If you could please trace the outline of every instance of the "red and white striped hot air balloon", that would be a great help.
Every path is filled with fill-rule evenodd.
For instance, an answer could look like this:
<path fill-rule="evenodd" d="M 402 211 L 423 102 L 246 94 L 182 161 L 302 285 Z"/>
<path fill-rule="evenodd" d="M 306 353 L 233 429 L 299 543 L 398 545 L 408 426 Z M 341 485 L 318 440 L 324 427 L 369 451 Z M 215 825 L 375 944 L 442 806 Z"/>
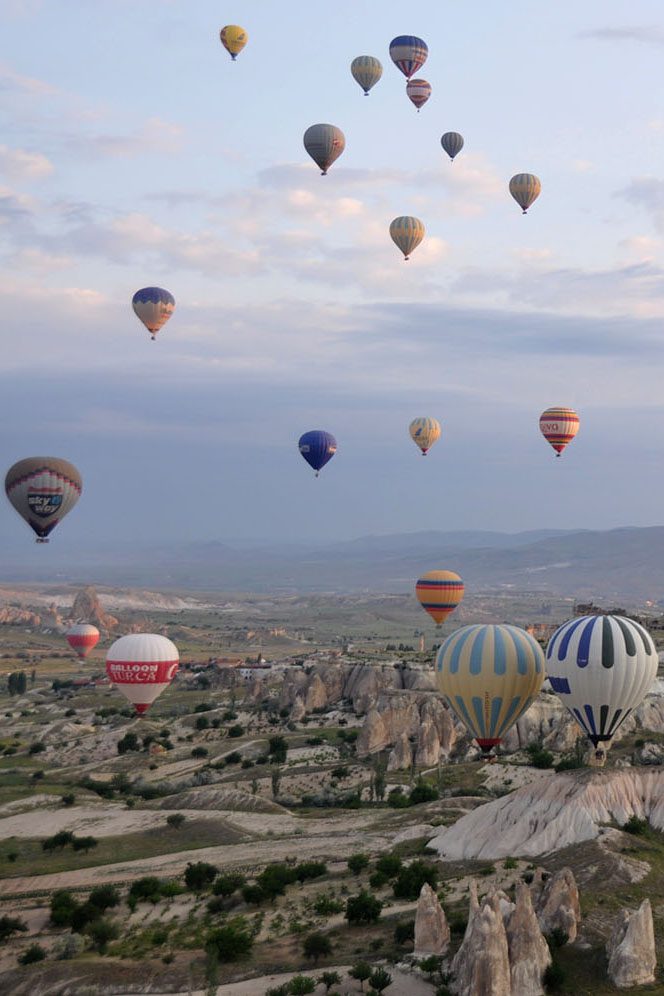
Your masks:
<path fill-rule="evenodd" d="M 566 407 L 553 407 L 545 410 L 539 418 L 539 427 L 542 434 L 556 452 L 559 458 L 564 449 L 574 438 L 579 430 L 580 420 L 578 415 L 573 409 Z"/>
<path fill-rule="evenodd" d="M 100 632 L 96 627 L 90 624 L 77 624 L 67 629 L 66 636 L 67 641 L 80 659 L 85 659 L 98 643 L 100 638 Z"/>
<path fill-rule="evenodd" d="M 124 636 L 115 641 L 107 653 L 106 670 L 108 678 L 133 705 L 139 715 L 144 714 L 157 698 L 169 685 L 177 672 L 179 664 L 179 654 L 175 645 L 166 637 L 156 634 L 139 633 Z"/>

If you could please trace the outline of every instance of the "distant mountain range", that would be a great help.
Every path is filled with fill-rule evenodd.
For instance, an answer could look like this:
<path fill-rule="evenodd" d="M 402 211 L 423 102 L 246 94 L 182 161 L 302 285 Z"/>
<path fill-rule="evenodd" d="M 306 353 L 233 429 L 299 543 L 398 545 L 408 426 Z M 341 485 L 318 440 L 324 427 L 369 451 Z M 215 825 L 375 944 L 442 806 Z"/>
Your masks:
<path fill-rule="evenodd" d="M 526 591 L 634 602 L 664 602 L 664 527 L 626 528 L 603 531 L 541 530 L 511 534 L 496 532 L 426 532 L 385 536 L 366 536 L 352 541 L 315 546 L 234 546 L 220 542 L 181 544 L 159 547 L 98 549 L 77 557 L 70 551 L 58 550 L 58 575 L 52 576 L 52 560 L 33 553 L 6 552 L 0 567 L 0 582 L 95 582 L 102 585 L 237 592 L 409 592 L 420 573 L 439 567 L 455 570 L 477 591 Z"/>

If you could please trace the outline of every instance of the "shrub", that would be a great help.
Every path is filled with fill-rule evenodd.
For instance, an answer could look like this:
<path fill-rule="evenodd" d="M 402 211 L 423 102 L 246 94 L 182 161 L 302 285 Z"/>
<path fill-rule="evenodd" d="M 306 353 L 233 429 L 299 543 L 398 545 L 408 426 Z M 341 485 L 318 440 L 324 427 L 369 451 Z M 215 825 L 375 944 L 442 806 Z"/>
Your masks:
<path fill-rule="evenodd" d="M 225 763 L 233 765 L 238 764 L 242 761 L 242 756 L 239 751 L 233 751 L 225 756 Z"/>
<path fill-rule="evenodd" d="M 244 733 L 244 727 L 239 724 L 236 724 L 228 728 L 228 736 L 231 738 L 237 738 L 241 737 Z"/>
<path fill-rule="evenodd" d="M 329 937 L 317 931 L 306 936 L 303 943 L 303 951 L 306 958 L 313 959 L 316 964 L 320 957 L 329 955 L 332 951 L 332 945 Z"/>
<path fill-rule="evenodd" d="M 128 752 L 135 752 L 140 751 L 141 745 L 137 734 L 133 732 L 128 732 L 118 741 L 117 748 L 118 753 L 122 755 Z"/>
<path fill-rule="evenodd" d="M 196 719 L 195 726 L 196 730 L 201 731 L 209 728 L 210 723 L 206 716 L 200 716 Z"/>
<path fill-rule="evenodd" d="M 561 990 L 565 983 L 566 979 L 566 974 L 559 962 L 553 961 L 546 969 L 543 976 L 543 982 L 546 988 L 547 992 L 557 992 Z"/>
<path fill-rule="evenodd" d="M 268 752 L 271 762 L 275 764 L 284 764 L 287 758 L 288 746 L 286 738 L 280 735 L 270 736 L 268 743 Z"/>
<path fill-rule="evenodd" d="M 560 927 L 556 927 L 547 936 L 547 940 L 551 949 L 553 950 L 561 948 L 569 942 L 569 934 Z"/>
<path fill-rule="evenodd" d="M 434 801 L 439 798 L 439 792 L 434 786 L 422 780 L 419 780 L 409 794 L 409 798 L 411 805 L 427 802 Z"/>
<path fill-rule="evenodd" d="M 295 870 L 282 863 L 275 863 L 267 866 L 257 877 L 256 881 L 268 898 L 273 899 L 278 895 L 282 895 L 285 891 L 287 886 L 295 881 Z"/>
<path fill-rule="evenodd" d="M 327 917 L 331 916 L 342 911 L 345 905 L 342 902 L 327 894 L 319 894 L 314 901 L 313 909 L 316 915 Z"/>
<path fill-rule="evenodd" d="M 648 821 L 645 819 L 639 819 L 636 815 L 632 815 L 622 827 L 622 830 L 633 835 L 644 835 L 648 829 Z"/>
<path fill-rule="evenodd" d="M 205 946 L 207 952 L 217 957 L 220 962 L 230 962 L 238 960 L 249 953 L 253 945 L 253 937 L 247 925 L 245 918 L 238 917 L 228 921 L 222 926 L 213 930 L 208 934 Z"/>
<path fill-rule="evenodd" d="M 214 881 L 212 891 L 215 896 L 227 897 L 231 895 L 245 884 L 245 876 L 239 873 L 228 873 L 221 875 Z"/>
<path fill-rule="evenodd" d="M 350 924 L 371 923 L 377 922 L 381 913 L 382 905 L 380 901 L 364 890 L 356 896 L 347 898 L 345 917 Z"/>
<path fill-rule="evenodd" d="M 65 807 L 69 807 L 74 805 L 76 798 L 75 794 L 72 792 L 70 793 L 66 793 L 61 796 L 61 801 Z"/>
<path fill-rule="evenodd" d="M 363 991 L 363 984 L 372 975 L 372 968 L 367 962 L 357 962 L 349 971 L 349 976 L 354 979 L 360 982 L 361 991 Z"/>
<path fill-rule="evenodd" d="M 72 844 L 74 851 L 83 851 L 86 853 L 90 850 L 98 846 L 98 840 L 92 836 L 78 838 L 74 837 Z"/>
<path fill-rule="evenodd" d="M 156 877 L 150 876 L 138 879 L 131 884 L 127 898 L 136 902 L 149 901 L 155 904 L 162 898 L 162 888 L 164 883 Z"/>
<path fill-rule="evenodd" d="M 184 876 L 186 886 L 190 889 L 197 892 L 201 891 L 210 886 L 217 876 L 219 871 L 217 867 L 211 864 L 205 862 L 187 863 Z"/>
<path fill-rule="evenodd" d="M 4 915 L 0 917 L 0 942 L 7 940 L 12 934 L 20 932 L 26 932 L 28 929 L 27 925 L 21 918 Z"/>
<path fill-rule="evenodd" d="M 403 921 L 397 924 L 394 931 L 394 939 L 396 943 L 402 945 L 410 941 L 414 941 L 415 925 L 415 920 L 409 920 L 407 921 Z"/>
<path fill-rule="evenodd" d="M 208 749 L 202 746 L 197 746 L 192 749 L 191 754 L 192 758 L 203 758 L 208 756 Z"/>
<path fill-rule="evenodd" d="M 67 890 L 57 890 L 51 895 L 50 910 L 50 920 L 53 925 L 61 927 L 71 926 L 73 914 L 78 905 L 71 892 Z"/>
<path fill-rule="evenodd" d="M 32 943 L 23 954 L 18 957 L 19 964 L 26 965 L 46 959 L 46 951 L 42 946 L 37 943 Z"/>
<path fill-rule="evenodd" d="M 504 860 L 503 867 L 506 870 L 513 870 L 517 868 L 518 864 L 517 860 L 513 857 L 509 857 Z"/>
<path fill-rule="evenodd" d="M 326 995 L 332 987 L 341 983 L 341 977 L 337 971 L 324 971 L 317 981 L 319 985 L 325 985 Z"/>
<path fill-rule="evenodd" d="M 73 843 L 74 839 L 73 833 L 66 831 L 60 831 L 51 837 L 45 839 L 42 843 L 43 850 L 51 852 L 57 848 L 63 849 L 68 844 Z"/>
<path fill-rule="evenodd" d="M 308 976 L 296 975 L 291 980 L 289 984 L 288 991 L 293 996 L 305 996 L 314 992 L 316 987 L 316 983 L 314 979 Z"/>
<path fill-rule="evenodd" d="M 28 752 L 30 755 L 34 755 L 46 751 L 46 746 L 44 742 L 34 742 L 29 745 Z"/>
<path fill-rule="evenodd" d="M 536 768 L 541 769 L 551 768 L 553 766 L 554 756 L 551 752 L 544 749 L 540 742 L 535 744 L 530 744 L 527 748 L 530 764 Z"/>
<path fill-rule="evenodd" d="M 402 868 L 394 882 L 393 890 L 395 898 L 414 900 L 418 899 L 422 887 L 426 882 L 435 890 L 438 879 L 438 872 L 435 865 L 417 859 L 409 865 Z"/>
<path fill-rule="evenodd" d="M 384 875 L 389 879 L 396 877 L 400 872 L 403 865 L 402 859 L 397 854 L 385 854 L 378 859 L 375 866 L 376 870 Z"/>
<path fill-rule="evenodd" d="M 116 888 L 111 885 L 104 885 L 96 887 L 92 890 L 88 898 L 88 903 L 92 906 L 103 912 L 107 909 L 115 907 L 120 904 L 120 896 Z"/>
<path fill-rule="evenodd" d="M 377 968 L 371 974 L 368 981 L 374 991 L 381 994 L 392 982 L 392 976 L 383 968 Z"/>
<path fill-rule="evenodd" d="M 261 905 L 268 898 L 266 894 L 260 886 L 261 885 L 254 884 L 244 886 L 242 890 L 242 895 L 245 902 L 252 905 Z"/>
<path fill-rule="evenodd" d="M 389 880 L 385 874 L 379 871 L 374 871 L 369 877 L 369 885 L 372 890 L 379 890 L 385 887 Z"/>
<path fill-rule="evenodd" d="M 403 808 L 408 808 L 411 804 L 409 797 L 406 796 L 401 788 L 394 788 L 388 795 L 388 804 L 394 808 L 402 809 Z"/>
<path fill-rule="evenodd" d="M 369 863 L 369 856 L 363 853 L 357 853 L 352 855 L 351 855 L 347 862 L 348 868 L 355 876 L 359 875 L 362 871 L 368 867 Z"/>
<path fill-rule="evenodd" d="M 316 861 L 300 862 L 294 869 L 295 877 L 299 882 L 303 882 L 307 880 L 318 878 L 327 874 L 327 866 L 324 862 Z"/>
<path fill-rule="evenodd" d="M 119 929 L 117 925 L 108 920 L 103 918 L 99 918 L 90 923 L 86 931 L 90 937 L 95 948 L 101 953 L 105 951 L 109 941 L 117 939 L 119 935 Z"/>
<path fill-rule="evenodd" d="M 184 823 L 186 819 L 185 815 L 181 813 L 173 813 L 168 816 L 166 820 L 167 825 L 172 828 L 177 830 L 181 828 Z"/>

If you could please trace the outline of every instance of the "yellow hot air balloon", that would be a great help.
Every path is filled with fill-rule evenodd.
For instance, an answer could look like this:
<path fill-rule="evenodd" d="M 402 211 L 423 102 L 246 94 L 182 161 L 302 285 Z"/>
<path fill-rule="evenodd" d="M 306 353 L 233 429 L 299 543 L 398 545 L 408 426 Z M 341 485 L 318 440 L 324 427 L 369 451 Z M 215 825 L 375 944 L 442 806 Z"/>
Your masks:
<path fill-rule="evenodd" d="M 484 754 L 488 754 L 527 709 L 539 693 L 545 676 L 545 661 L 542 649 L 533 637 L 520 628 L 509 625 L 470 625 L 457 630 L 441 645 L 436 657 L 436 683 L 451 709 L 476 740 Z"/>
<path fill-rule="evenodd" d="M 422 221 L 415 217 L 411 216 L 401 216 L 394 219 L 390 225 L 390 236 L 397 247 L 403 252 L 406 262 L 413 251 L 423 240 L 425 233 L 425 227 Z"/>
<path fill-rule="evenodd" d="M 513 175 L 509 183 L 509 189 L 512 196 L 522 209 L 522 213 L 526 214 L 528 209 L 534 202 L 541 192 L 541 182 L 538 177 L 533 174 L 525 173 Z"/>
<path fill-rule="evenodd" d="M 409 429 L 410 436 L 425 456 L 432 445 L 440 438 L 441 432 L 441 428 L 440 424 L 436 419 L 428 417 L 415 418 L 410 424 Z"/>
<path fill-rule="evenodd" d="M 416 583 L 416 595 L 422 607 L 435 621 L 439 627 L 444 621 L 458 606 L 464 597 L 464 584 L 460 576 L 453 571 L 445 570 L 432 570 L 423 575 Z"/>
<path fill-rule="evenodd" d="M 366 97 L 371 89 L 380 79 L 382 75 L 382 66 L 380 62 L 377 58 L 370 56 L 358 56 L 351 62 L 351 73 L 353 77 L 363 90 Z"/>
<path fill-rule="evenodd" d="M 234 62 L 238 54 L 245 46 L 248 40 L 248 35 L 244 28 L 237 25 L 227 25 L 220 30 L 220 39 L 222 44 L 229 53 Z"/>

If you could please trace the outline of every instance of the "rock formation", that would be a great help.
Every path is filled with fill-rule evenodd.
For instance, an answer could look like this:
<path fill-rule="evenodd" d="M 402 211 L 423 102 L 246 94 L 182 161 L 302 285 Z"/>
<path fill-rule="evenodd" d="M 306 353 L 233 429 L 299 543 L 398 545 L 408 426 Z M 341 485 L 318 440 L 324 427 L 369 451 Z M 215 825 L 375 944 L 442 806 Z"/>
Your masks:
<path fill-rule="evenodd" d="M 290 714 L 290 719 L 294 722 L 298 722 L 305 716 L 307 711 L 303 700 L 302 699 L 301 695 L 297 694 L 293 703 Z"/>
<path fill-rule="evenodd" d="M 575 940 L 581 919 L 578 888 L 572 871 L 568 868 L 563 868 L 554 874 L 546 883 L 537 903 L 537 916 L 542 932 L 547 935 L 556 930 L 564 931 L 571 943 Z"/>
<path fill-rule="evenodd" d="M 317 673 L 312 676 L 307 688 L 304 703 L 307 712 L 326 707 L 328 703 L 328 695 L 324 684 L 319 674 Z"/>
<path fill-rule="evenodd" d="M 370 754 L 379 752 L 384 749 L 387 741 L 385 727 L 380 713 L 376 708 L 372 708 L 369 712 L 357 740 L 357 751 L 358 757 L 364 757 Z"/>
<path fill-rule="evenodd" d="M 418 901 L 415 922 L 414 951 L 415 957 L 425 957 L 431 955 L 443 955 L 447 952 L 450 941 L 450 930 L 443 910 L 436 894 L 429 884 L 425 883 L 422 887 Z"/>
<path fill-rule="evenodd" d="M 519 996 L 541 996 L 544 992 L 542 981 L 543 974 L 552 960 L 548 945 L 542 933 L 532 905 L 530 891 L 525 883 L 518 883 L 516 889 L 516 902 L 514 910 L 507 924 L 507 931 L 512 991 Z"/>
<path fill-rule="evenodd" d="M 422 724 L 419 731 L 416 749 L 415 761 L 416 765 L 424 767 L 430 767 L 437 764 L 441 755 L 441 745 L 438 732 L 432 722 L 425 720 Z"/>
<path fill-rule="evenodd" d="M 620 911 L 615 921 L 611 937 L 607 945 L 608 967 L 609 979 L 619 988 L 627 988 L 648 984 L 655 981 L 656 958 L 652 910 L 649 899 L 645 899 L 637 911 L 632 913 L 624 909 Z"/>
<path fill-rule="evenodd" d="M 401 770 L 411 768 L 413 760 L 413 753 L 407 733 L 403 732 L 398 739 L 388 758 L 388 771 L 393 770 Z"/>
<path fill-rule="evenodd" d="M 70 619 L 75 623 L 89 623 L 96 626 L 101 630 L 108 632 L 118 626 L 118 620 L 104 611 L 94 587 L 88 586 L 79 591 L 76 596 L 70 614 Z"/>
<path fill-rule="evenodd" d="M 454 977 L 453 990 L 459 996 L 512 996 L 507 937 L 498 899 L 494 896 L 486 900 L 472 916 L 469 922 L 465 937 L 452 963 L 452 972 Z"/>

